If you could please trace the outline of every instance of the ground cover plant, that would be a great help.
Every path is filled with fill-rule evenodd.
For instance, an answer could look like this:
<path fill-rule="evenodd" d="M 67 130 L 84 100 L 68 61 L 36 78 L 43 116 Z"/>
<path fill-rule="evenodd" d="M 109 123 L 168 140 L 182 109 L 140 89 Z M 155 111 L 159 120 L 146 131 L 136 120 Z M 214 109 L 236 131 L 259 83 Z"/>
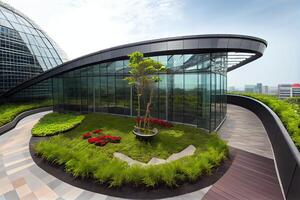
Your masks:
<path fill-rule="evenodd" d="M 250 93 L 240 93 L 240 95 L 248 96 L 258 100 L 262 102 L 272 109 L 279 117 L 288 131 L 291 137 L 298 149 L 299 151 L 300 149 L 300 118 L 299 99 L 295 98 L 285 100 L 281 100 L 274 96 L 260 94 Z M 238 93 L 233 93 L 236 94 Z"/>
<path fill-rule="evenodd" d="M 138 186 L 155 187 L 162 184 L 172 187 L 176 186 L 185 181 L 195 181 L 202 175 L 211 173 L 212 169 L 220 164 L 224 158 L 225 159 L 228 152 L 228 148 L 225 142 L 219 139 L 216 134 L 208 134 L 194 127 L 185 125 L 176 125 L 160 128 L 160 134 L 152 140 L 147 142 L 137 140 L 132 133 L 131 135 L 132 127 L 135 123 L 135 119 L 127 117 L 123 117 L 104 114 L 88 114 L 83 122 L 75 128 L 65 133 L 53 137 L 48 140 L 41 141 L 34 146 L 35 150 L 38 155 L 51 162 L 65 166 L 66 171 L 80 177 L 93 177 L 96 181 L 109 186 L 120 186 L 127 184 Z M 136 160 L 147 163 L 153 157 L 165 159 L 169 157 L 172 153 L 177 153 L 191 144 L 196 147 L 196 151 L 194 155 L 185 157 L 175 161 L 164 164 L 152 166 L 140 166 L 138 165 L 130 166 L 125 162 L 113 157 L 113 152 L 120 152 Z M 98 136 L 108 135 L 121 138 L 118 143 L 109 142 L 104 146 L 97 146 L 88 142 L 88 138 L 96 138 L 95 134 L 92 130 L 102 130 L 97 133 Z"/>
<path fill-rule="evenodd" d="M 36 102 L 26 102 L 20 103 L 22 102 L 16 103 L 9 103 L 0 105 L 0 126 L 2 126 L 10 122 L 19 114 L 25 111 L 41 107 L 49 106 L 53 105 L 51 101 L 38 101 Z"/>
<path fill-rule="evenodd" d="M 50 113 L 41 118 L 39 122 L 33 127 L 32 131 L 32 135 L 35 136 L 44 136 L 53 135 L 64 132 L 73 128 L 78 125 L 84 120 L 85 116 L 83 115 L 66 114 L 62 113 L 58 113 L 54 112 L 55 113 Z"/>

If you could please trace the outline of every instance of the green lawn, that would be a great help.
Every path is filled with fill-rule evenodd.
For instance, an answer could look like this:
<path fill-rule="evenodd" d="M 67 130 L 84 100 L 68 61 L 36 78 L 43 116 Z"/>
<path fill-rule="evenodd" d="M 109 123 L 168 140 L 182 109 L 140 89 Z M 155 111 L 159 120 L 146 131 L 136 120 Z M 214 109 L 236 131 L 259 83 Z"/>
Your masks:
<path fill-rule="evenodd" d="M 44 136 L 53 135 L 64 132 L 73 128 L 79 124 L 84 120 L 85 116 L 83 115 L 64 114 L 60 113 L 57 113 L 53 112 L 55 113 L 50 113 L 46 115 L 33 127 L 32 131 L 32 135 L 35 136 Z"/>
<path fill-rule="evenodd" d="M 124 184 L 143 185 L 151 187 L 163 184 L 170 186 L 174 186 L 183 181 L 193 181 L 199 178 L 201 175 L 210 173 L 212 169 L 220 164 L 222 160 L 226 157 L 228 150 L 226 143 L 219 139 L 216 134 L 207 134 L 196 128 L 184 125 L 176 125 L 170 129 L 164 129 L 160 128 L 160 133 L 150 142 L 144 142 L 137 140 L 131 132 L 134 125 L 134 119 L 126 117 L 122 117 L 105 114 L 88 114 L 83 122 L 75 128 L 63 134 L 57 136 L 53 136 L 50 140 L 42 141 L 35 146 L 36 152 L 44 158 L 52 162 L 65 165 L 66 171 L 71 173 L 75 176 L 88 177 L 92 177 L 101 183 L 105 183 L 111 186 L 120 186 Z M 113 153 L 117 151 L 125 154 L 134 159 L 144 162 L 148 162 L 152 157 L 165 158 L 184 149 L 192 143 L 197 149 L 195 154 L 166 164 L 145 167 L 139 166 L 129 166 L 128 164 L 113 157 Z M 96 129 L 102 129 L 104 134 L 109 134 L 115 136 L 122 136 L 121 143 L 109 143 L 103 147 L 93 145 L 82 139 L 82 134 Z"/>
<path fill-rule="evenodd" d="M 295 144 L 298 148 L 299 151 L 300 149 L 300 106 L 299 102 L 300 102 L 299 98 L 294 98 L 283 100 L 281 100 L 274 96 L 260 94 L 250 93 L 232 93 L 251 97 L 258 100 L 262 102 L 272 109 L 279 117 L 288 131 L 291 137 Z"/>
<path fill-rule="evenodd" d="M 0 126 L 2 126 L 10 122 L 19 114 L 25 111 L 41 107 L 49 106 L 53 105 L 51 101 L 39 101 L 41 102 L 23 103 L 12 103 L 0 105 Z"/>

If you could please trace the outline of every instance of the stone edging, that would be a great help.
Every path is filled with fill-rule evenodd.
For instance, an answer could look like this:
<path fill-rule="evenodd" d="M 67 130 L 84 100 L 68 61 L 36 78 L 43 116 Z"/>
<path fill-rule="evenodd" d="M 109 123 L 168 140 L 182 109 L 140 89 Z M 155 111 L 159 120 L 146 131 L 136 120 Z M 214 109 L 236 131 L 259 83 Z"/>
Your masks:
<path fill-rule="evenodd" d="M 35 114 L 40 112 L 49 111 L 53 109 L 52 105 L 47 107 L 43 107 L 30 110 L 26 111 L 23 112 L 17 115 L 12 121 L 7 123 L 4 125 L 0 127 L 0 135 L 1 135 L 10 130 L 14 128 L 20 120 L 30 115 Z"/>
<path fill-rule="evenodd" d="M 166 159 L 162 159 L 154 157 L 147 163 L 144 163 L 133 159 L 124 154 L 117 152 L 116 151 L 113 155 L 117 158 L 128 163 L 128 165 L 132 166 L 133 165 L 140 165 L 145 166 L 154 165 L 163 164 L 180 159 L 184 157 L 193 155 L 196 150 L 196 148 L 194 145 L 190 145 L 178 153 L 174 153 L 171 155 Z"/>

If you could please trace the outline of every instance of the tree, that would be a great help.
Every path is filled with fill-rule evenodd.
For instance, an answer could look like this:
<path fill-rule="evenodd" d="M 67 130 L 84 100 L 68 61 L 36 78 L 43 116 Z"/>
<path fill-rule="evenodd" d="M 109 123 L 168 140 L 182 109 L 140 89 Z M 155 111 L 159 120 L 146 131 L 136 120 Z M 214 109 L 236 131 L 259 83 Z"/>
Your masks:
<path fill-rule="evenodd" d="M 128 55 L 130 59 L 129 62 L 130 72 L 129 70 L 130 76 L 125 78 L 128 82 L 128 84 L 133 86 L 136 88 L 137 92 L 138 107 L 137 110 L 137 119 L 141 119 L 141 99 L 144 94 L 146 88 L 150 89 L 149 99 L 147 104 L 144 118 L 141 120 L 137 120 L 137 127 L 142 128 L 142 121 L 143 123 L 143 129 L 150 128 L 149 120 L 151 111 L 152 101 L 154 90 L 154 83 L 161 81 L 157 73 L 166 71 L 166 67 L 159 62 L 155 61 L 150 58 L 144 58 L 143 53 L 139 52 L 134 52 Z"/>

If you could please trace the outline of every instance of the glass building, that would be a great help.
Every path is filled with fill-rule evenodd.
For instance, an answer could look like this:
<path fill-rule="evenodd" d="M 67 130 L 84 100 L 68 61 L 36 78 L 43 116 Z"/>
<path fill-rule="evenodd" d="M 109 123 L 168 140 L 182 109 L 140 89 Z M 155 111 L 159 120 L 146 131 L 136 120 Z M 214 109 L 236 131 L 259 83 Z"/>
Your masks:
<path fill-rule="evenodd" d="M 155 91 L 151 113 L 152 117 L 180 123 L 190 124 L 209 131 L 215 131 L 226 117 L 227 105 L 226 97 L 227 85 L 227 73 L 252 61 L 262 56 L 267 45 L 264 40 L 248 36 L 226 35 L 198 35 L 152 40 L 120 46 L 100 51 L 69 61 L 55 68 L 27 81 L 23 84 L 7 92 L 3 97 L 11 101 L 18 101 L 42 99 L 52 99 L 54 111 L 83 113 L 100 112 L 132 116 L 137 116 L 137 102 L 136 89 L 128 85 L 124 78 L 129 76 L 128 54 L 138 50 L 146 56 L 160 62 L 167 67 L 167 71 L 158 74 L 162 80 L 155 85 Z M 142 100 L 141 108 L 145 108 L 147 97 Z"/>
<path fill-rule="evenodd" d="M 47 34 L 31 20 L 21 13 L 5 3 L 0 2 L 0 94 L 35 76 L 61 64 L 67 59 L 65 54 Z"/>

